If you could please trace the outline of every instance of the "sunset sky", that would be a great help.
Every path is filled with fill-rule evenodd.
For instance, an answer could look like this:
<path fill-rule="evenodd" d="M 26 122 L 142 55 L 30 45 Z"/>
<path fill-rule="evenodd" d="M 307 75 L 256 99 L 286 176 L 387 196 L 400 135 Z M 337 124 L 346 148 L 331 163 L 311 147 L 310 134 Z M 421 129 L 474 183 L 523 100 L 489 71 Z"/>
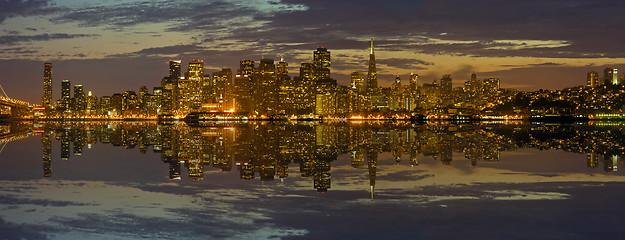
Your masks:
<path fill-rule="evenodd" d="M 326 0 L 307 1 L 303 0 L 178 1 L 146 1 L 114 0 L 94 2 L 74 0 L 0 0 L 0 83 L 10 97 L 40 103 L 43 89 L 43 63 L 53 62 L 54 100 L 59 97 L 61 79 L 68 79 L 74 84 L 80 84 L 98 96 L 138 89 L 142 83 L 153 89 L 167 73 L 167 60 L 180 59 L 187 62 L 193 59 L 204 59 L 207 74 L 227 66 L 236 71 L 240 59 L 282 58 L 290 64 L 290 76 L 297 76 L 301 62 L 311 61 L 313 52 L 319 45 L 328 48 L 332 55 L 332 77 L 347 86 L 350 72 L 366 72 L 370 37 L 375 38 L 377 64 L 381 86 L 389 86 L 397 73 L 405 82 L 411 72 L 420 74 L 419 84 L 439 79 L 442 74 L 450 73 L 456 86 L 469 79 L 473 64 L 479 78 L 498 77 L 503 88 L 517 88 L 522 90 L 557 89 L 585 84 L 586 72 L 593 70 L 601 73 L 606 66 L 618 68 L 621 75 L 625 70 L 625 2 L 613 0 L 546 1 L 540 0 L 513 1 L 505 0 L 387 1 L 355 0 L 344 1 Z"/>

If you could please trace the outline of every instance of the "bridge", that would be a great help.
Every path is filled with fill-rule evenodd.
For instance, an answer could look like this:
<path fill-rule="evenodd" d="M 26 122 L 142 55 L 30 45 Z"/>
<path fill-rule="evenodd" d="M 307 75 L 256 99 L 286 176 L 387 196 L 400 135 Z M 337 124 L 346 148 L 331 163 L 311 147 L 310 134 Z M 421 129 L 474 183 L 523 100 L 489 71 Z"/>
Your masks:
<path fill-rule="evenodd" d="M 0 119 L 16 119 L 27 118 L 32 116 L 32 112 L 33 106 L 29 103 L 21 100 L 10 98 L 0 84 L 0 89 L 2 93 L 0 96 Z"/>

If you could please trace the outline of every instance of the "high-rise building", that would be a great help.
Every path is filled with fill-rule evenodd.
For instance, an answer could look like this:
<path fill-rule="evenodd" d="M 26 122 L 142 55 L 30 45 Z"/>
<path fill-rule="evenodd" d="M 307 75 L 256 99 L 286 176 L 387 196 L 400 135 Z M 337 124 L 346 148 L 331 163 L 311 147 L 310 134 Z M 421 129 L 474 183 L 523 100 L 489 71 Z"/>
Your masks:
<path fill-rule="evenodd" d="M 69 80 L 65 79 L 63 81 L 62 79 L 61 90 L 61 102 L 60 100 L 61 105 L 60 108 L 64 111 L 69 111 L 70 109 L 71 88 L 71 84 Z"/>
<path fill-rule="evenodd" d="M 316 81 L 330 78 L 331 66 L 331 58 L 330 51 L 323 47 L 318 47 L 316 51 L 314 51 L 313 56 L 313 79 Z"/>
<path fill-rule="evenodd" d="M 252 87 L 254 94 L 255 109 L 258 114 L 268 116 L 277 114 L 276 110 L 278 94 L 278 87 L 276 83 L 276 67 L 273 59 L 261 59 L 256 74 L 254 75 Z"/>
<path fill-rule="evenodd" d="M 354 72 L 352 73 L 351 74 L 351 89 L 359 93 L 363 93 L 364 91 L 364 74 L 363 74 L 359 72 Z"/>
<path fill-rule="evenodd" d="M 448 105 L 452 103 L 452 79 L 450 74 L 447 74 L 443 75 L 440 81 L 440 94 L 443 106 L 444 105 Z"/>
<path fill-rule="evenodd" d="M 591 87 L 595 87 L 599 86 L 599 77 L 597 72 L 593 71 L 587 73 L 587 86 Z"/>
<path fill-rule="evenodd" d="M 202 60 L 194 60 L 189 62 L 188 69 L 185 78 L 181 78 L 178 83 L 179 93 L 179 101 L 180 105 L 179 109 L 185 114 L 193 111 L 197 111 L 201 108 L 203 87 L 204 75 L 203 68 L 204 64 Z"/>
<path fill-rule="evenodd" d="M 609 84 L 616 85 L 619 83 L 618 78 L 617 69 L 610 67 L 606 67 L 604 70 L 604 75 L 602 81 L 603 79 L 603 84 Z"/>
<path fill-rule="evenodd" d="M 409 87 L 410 91 L 414 93 L 417 90 L 418 86 L 418 74 L 411 73 L 410 76 L 410 83 Z"/>
<path fill-rule="evenodd" d="M 180 78 L 181 76 L 181 60 L 169 60 L 169 77 L 176 78 Z"/>
<path fill-rule="evenodd" d="M 73 106 L 73 110 L 77 112 L 79 114 L 83 114 L 86 106 L 86 100 L 84 91 L 82 85 L 74 85 L 74 91 Z"/>
<path fill-rule="evenodd" d="M 378 87 L 377 76 L 375 59 L 374 48 L 373 38 L 372 37 L 371 42 L 370 57 L 369 62 L 367 78 L 367 82 L 366 86 L 367 92 L 371 93 L 376 91 Z"/>
<path fill-rule="evenodd" d="M 232 89 L 232 70 L 229 68 L 225 68 L 213 74 L 213 94 L 212 92 L 213 97 L 212 102 L 214 103 L 218 103 L 222 110 L 229 110 L 233 108 L 232 101 L 231 93 Z"/>
<path fill-rule="evenodd" d="M 47 115 L 52 108 L 52 63 L 45 63 L 44 66 L 44 90 L 42 100 L 42 105 L 45 109 L 45 112 Z"/>
<path fill-rule="evenodd" d="M 254 61 L 245 59 L 240 61 L 240 67 L 237 73 L 239 75 L 248 75 L 248 77 L 251 77 L 254 72 L 255 66 L 255 65 Z"/>

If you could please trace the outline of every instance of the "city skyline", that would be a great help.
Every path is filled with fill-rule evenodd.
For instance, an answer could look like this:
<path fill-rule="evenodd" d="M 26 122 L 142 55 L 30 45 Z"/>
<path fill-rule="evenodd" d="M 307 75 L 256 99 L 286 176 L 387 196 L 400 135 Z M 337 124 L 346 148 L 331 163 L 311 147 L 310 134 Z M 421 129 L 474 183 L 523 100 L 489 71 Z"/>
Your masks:
<path fill-rule="evenodd" d="M 376 60 L 379 86 L 390 87 L 398 73 L 405 82 L 412 72 L 419 74 L 421 83 L 437 80 L 444 74 L 451 74 L 456 86 L 469 79 L 474 65 L 479 79 L 494 77 L 501 79 L 501 87 L 524 90 L 553 89 L 585 85 L 587 72 L 600 71 L 606 67 L 625 69 L 622 42 L 624 35 L 615 29 L 625 27 L 625 21 L 616 14 L 622 12 L 625 5 L 617 1 L 587 1 L 547 3 L 539 1 L 511 2 L 507 4 L 494 4 L 488 1 L 460 2 L 451 1 L 402 3 L 348 2 L 333 3 L 322 1 L 309 2 L 289 1 L 274 2 L 256 1 L 251 3 L 235 1 L 222 2 L 186 1 L 177 3 L 122 1 L 93 4 L 76 1 L 11 1 L 0 13 L 0 42 L 4 45 L 0 51 L 0 68 L 4 73 L 2 84 L 11 97 L 35 103 L 40 102 L 42 93 L 40 63 L 53 62 L 55 66 L 53 89 L 60 89 L 60 79 L 66 79 L 94 90 L 94 94 L 101 96 L 128 89 L 136 89 L 143 84 L 153 87 L 165 73 L 167 59 L 204 59 L 205 72 L 214 72 L 225 67 L 235 68 L 241 59 L 284 58 L 291 68 L 310 60 L 310 49 L 323 46 L 333 52 L 332 77 L 342 85 L 350 85 L 350 74 L 355 71 L 366 74 L 370 37 L 376 38 Z M 354 20 L 362 16 L 375 20 L 371 21 Z M 61 97 L 59 91 L 53 91 L 53 98 Z"/>

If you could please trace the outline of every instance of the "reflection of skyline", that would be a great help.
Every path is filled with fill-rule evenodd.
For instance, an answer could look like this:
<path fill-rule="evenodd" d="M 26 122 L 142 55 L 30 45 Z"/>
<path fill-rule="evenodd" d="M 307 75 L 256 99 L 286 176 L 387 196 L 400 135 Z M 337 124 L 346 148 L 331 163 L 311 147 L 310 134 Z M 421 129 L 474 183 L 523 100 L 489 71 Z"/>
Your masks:
<path fill-rule="evenodd" d="M 36 132 L 41 132 L 41 141 L 43 145 L 43 161 L 44 177 L 52 176 L 51 137 L 60 141 L 60 159 L 69 161 L 71 155 L 80 156 L 84 147 L 99 143 L 108 143 L 128 149 L 136 149 L 145 154 L 151 146 L 152 151 L 159 154 L 169 170 L 169 179 L 189 178 L 200 181 L 209 167 L 225 171 L 238 171 L 240 178 L 245 180 L 258 179 L 262 181 L 282 180 L 289 176 L 289 165 L 298 164 L 301 177 L 312 178 L 312 185 L 319 193 L 331 189 L 332 162 L 342 154 L 348 154 L 353 168 L 367 168 L 370 188 L 373 195 L 378 168 L 378 153 L 389 153 L 397 164 L 419 165 L 419 156 L 431 156 L 443 165 L 451 165 L 454 159 L 454 153 L 462 153 L 474 168 L 482 161 L 494 162 L 499 160 L 501 151 L 512 151 L 523 148 L 545 149 L 561 149 L 565 151 L 587 154 L 587 168 L 597 168 L 602 164 L 606 172 L 617 171 L 619 164 L 623 165 L 621 145 L 622 130 L 611 127 L 583 126 L 497 125 L 457 125 L 367 124 L 308 124 L 272 123 L 216 124 L 200 127 L 190 127 L 183 123 L 159 125 L 153 122 L 121 123 L 110 122 L 77 124 L 55 123 L 34 126 Z M 401 162 L 402 157 L 409 158 L 408 162 Z"/>

